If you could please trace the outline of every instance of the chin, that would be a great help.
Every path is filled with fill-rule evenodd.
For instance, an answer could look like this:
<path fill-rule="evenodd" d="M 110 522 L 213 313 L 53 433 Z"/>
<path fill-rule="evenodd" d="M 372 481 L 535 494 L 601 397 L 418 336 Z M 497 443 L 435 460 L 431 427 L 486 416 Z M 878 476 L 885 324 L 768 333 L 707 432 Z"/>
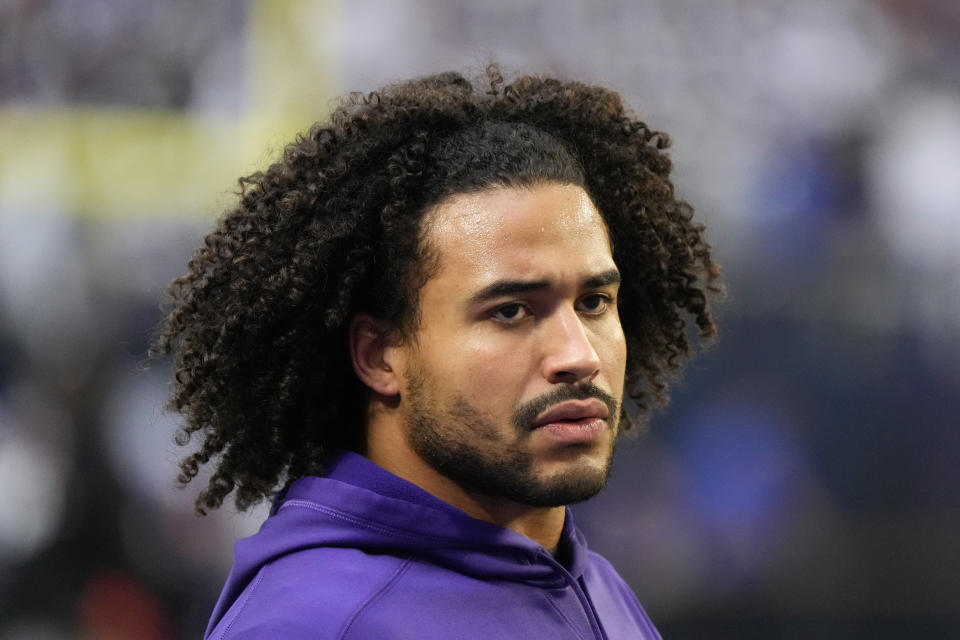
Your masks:
<path fill-rule="evenodd" d="M 590 474 L 572 474 L 535 486 L 530 487 L 519 496 L 517 501 L 534 507 L 559 507 L 586 501 L 598 494 L 604 487 L 606 483 L 606 476 L 595 472 Z"/>
<path fill-rule="evenodd" d="M 606 460 L 572 465 L 564 465 L 562 470 L 552 472 L 546 477 L 530 483 L 524 490 L 516 492 L 523 496 L 518 502 L 540 507 L 556 507 L 583 502 L 595 496 L 606 486 L 610 471 L 610 458 Z"/>

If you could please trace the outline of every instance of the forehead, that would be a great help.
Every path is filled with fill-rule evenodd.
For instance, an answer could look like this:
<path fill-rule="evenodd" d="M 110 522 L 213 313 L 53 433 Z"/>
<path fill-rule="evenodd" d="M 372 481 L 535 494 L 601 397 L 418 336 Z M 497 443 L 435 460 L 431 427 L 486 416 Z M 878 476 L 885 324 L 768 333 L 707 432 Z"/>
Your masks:
<path fill-rule="evenodd" d="M 581 276 L 608 270 L 614 267 L 607 230 L 602 218 L 586 192 L 577 185 L 547 183 L 530 187 L 502 187 L 475 193 L 456 195 L 435 206 L 426 218 L 425 239 L 438 258 L 440 271 L 437 277 L 445 275 L 462 279 L 463 283 L 482 283 L 499 278 L 561 278 L 565 276 Z"/>

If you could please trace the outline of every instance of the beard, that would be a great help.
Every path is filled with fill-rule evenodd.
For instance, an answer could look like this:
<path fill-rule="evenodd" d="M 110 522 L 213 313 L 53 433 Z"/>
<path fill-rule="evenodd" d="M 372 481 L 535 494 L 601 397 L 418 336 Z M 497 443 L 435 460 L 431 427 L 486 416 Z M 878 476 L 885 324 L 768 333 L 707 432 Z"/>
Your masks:
<path fill-rule="evenodd" d="M 437 408 L 430 402 L 426 376 L 421 369 L 411 375 L 407 393 L 411 409 L 407 421 L 407 435 L 412 449 L 428 464 L 466 491 L 490 497 L 501 498 L 532 507 L 557 507 L 584 501 L 596 495 L 606 484 L 610 472 L 620 413 L 620 404 L 612 396 L 592 383 L 562 386 L 518 407 L 513 416 L 515 439 L 506 438 L 494 420 L 458 394 L 446 408 Z M 609 425 L 612 433 L 611 444 L 601 469 L 591 465 L 573 465 L 566 471 L 542 478 L 536 471 L 536 458 L 522 449 L 523 440 L 531 435 L 535 418 L 548 407 L 566 400 L 596 398 L 606 403 L 610 412 Z M 569 445 L 573 453 L 586 452 L 591 445 Z"/>

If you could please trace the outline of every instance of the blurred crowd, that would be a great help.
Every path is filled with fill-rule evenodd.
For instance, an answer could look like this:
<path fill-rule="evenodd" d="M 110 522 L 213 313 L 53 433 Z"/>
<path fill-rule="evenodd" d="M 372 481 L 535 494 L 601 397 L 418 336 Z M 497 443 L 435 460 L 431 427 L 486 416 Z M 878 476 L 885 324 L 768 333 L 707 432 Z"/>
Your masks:
<path fill-rule="evenodd" d="M 721 308 L 722 338 L 694 361 L 645 435 L 620 445 L 610 487 L 574 512 L 592 545 L 614 561 L 666 638 L 940 638 L 960 635 L 960 263 L 960 2 L 949 0 L 764 0 L 457 1 L 297 0 L 193 3 L 172 0 L 8 0 L 0 4 L 0 639 L 199 638 L 231 561 L 233 540 L 256 530 L 266 510 L 242 514 L 228 506 L 202 519 L 191 512 L 202 478 L 177 489 L 177 417 L 164 410 L 169 365 L 146 359 L 165 284 L 178 275 L 219 212 L 229 205 L 235 178 L 265 166 L 293 133 L 326 116 L 336 95 L 439 70 L 478 68 L 494 57 L 507 69 L 563 75 L 615 87 L 653 128 L 670 132 L 680 190 L 707 226 L 731 294 Z"/>

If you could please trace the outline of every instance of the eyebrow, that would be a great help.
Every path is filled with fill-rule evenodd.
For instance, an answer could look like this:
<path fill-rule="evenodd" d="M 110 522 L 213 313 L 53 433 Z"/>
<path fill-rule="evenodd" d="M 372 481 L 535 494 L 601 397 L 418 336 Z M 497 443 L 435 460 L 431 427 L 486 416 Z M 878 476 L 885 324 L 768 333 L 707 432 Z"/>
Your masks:
<path fill-rule="evenodd" d="M 481 289 L 469 299 L 469 304 L 473 305 L 481 303 L 494 298 L 547 289 L 552 285 L 552 281 L 547 279 L 538 280 L 499 280 Z M 620 273 L 615 269 L 611 269 L 589 277 L 581 283 L 582 288 L 594 288 L 621 283 Z"/>
<path fill-rule="evenodd" d="M 618 270 L 614 269 L 611 269 L 586 279 L 583 283 L 583 288 L 590 288 L 606 286 L 621 283 L 621 276 Z"/>

